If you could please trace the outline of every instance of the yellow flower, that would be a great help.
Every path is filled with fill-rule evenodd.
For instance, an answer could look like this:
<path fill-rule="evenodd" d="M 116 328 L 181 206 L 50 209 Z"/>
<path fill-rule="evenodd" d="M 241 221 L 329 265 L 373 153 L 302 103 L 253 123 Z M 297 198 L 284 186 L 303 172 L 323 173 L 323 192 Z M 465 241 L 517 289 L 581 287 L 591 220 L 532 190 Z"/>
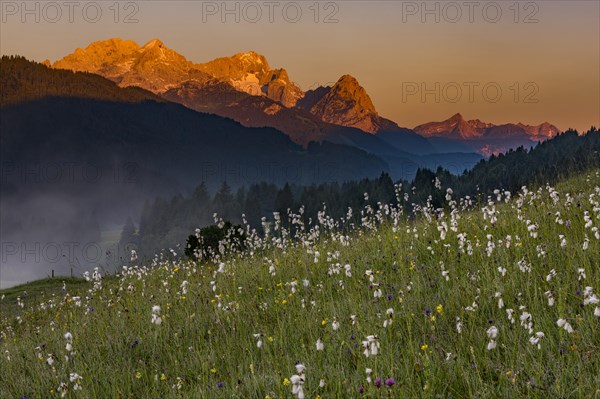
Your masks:
<path fill-rule="evenodd" d="M 441 315 L 442 313 L 443 315 L 443 306 L 440 304 L 439 303 L 436 307 L 436 309 L 437 313 Z"/>
<path fill-rule="evenodd" d="M 268 339 L 269 342 L 273 342 L 274 340 L 275 339 L 271 336 L 269 336 Z"/>
<path fill-rule="evenodd" d="M 290 385 L 290 382 L 288 378 L 284 378 L 283 383 L 284 386 L 286 386 Z"/>
<path fill-rule="evenodd" d="M 136 379 L 140 379 L 142 376 L 141 372 L 137 371 L 139 372 L 136 372 L 135 377 Z"/>
<path fill-rule="evenodd" d="M 424 351 L 428 349 L 428 345 L 427 344 L 423 344 L 421 347 L 421 351 L 422 350 Z"/>
<path fill-rule="evenodd" d="M 216 367 L 215 369 L 214 367 L 210 369 L 210 372 L 214 374 L 215 373 L 217 372 Z"/>
<path fill-rule="evenodd" d="M 321 323 L 322 326 L 325 326 L 327 323 L 326 319 L 323 319 Z"/>
<path fill-rule="evenodd" d="M 429 317 L 430 321 L 435 322 L 436 317 L 434 316 L 436 315 L 432 315 Z"/>
<path fill-rule="evenodd" d="M 162 381 L 166 381 L 167 379 L 166 375 L 163 373 L 161 373 L 160 380 Z"/>
<path fill-rule="evenodd" d="M 286 305 L 287 303 L 287 299 L 286 301 L 285 299 L 281 301 L 282 306 L 283 305 Z"/>

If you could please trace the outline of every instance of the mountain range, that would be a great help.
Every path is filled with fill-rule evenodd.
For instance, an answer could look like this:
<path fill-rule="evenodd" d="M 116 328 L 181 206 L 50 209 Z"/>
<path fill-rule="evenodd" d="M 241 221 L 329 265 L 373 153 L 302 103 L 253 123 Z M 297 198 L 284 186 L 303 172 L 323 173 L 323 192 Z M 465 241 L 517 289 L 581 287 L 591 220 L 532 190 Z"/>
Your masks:
<path fill-rule="evenodd" d="M 353 128 L 370 134 L 404 153 L 403 158 L 412 158 L 406 154 L 421 155 L 452 152 L 475 152 L 485 155 L 501 152 L 517 146 L 530 146 L 556 134 L 559 130 L 548 122 L 534 127 L 519 124 L 494 125 L 477 120 L 467 121 L 458 114 L 443 122 L 432 122 L 410 129 L 400 127 L 394 122 L 379 115 L 369 95 L 354 76 L 344 75 L 333 86 L 321 87 L 304 92 L 290 78 L 285 69 L 272 69 L 265 57 L 253 51 L 223 57 L 204 63 L 195 64 L 154 38 L 142 47 L 132 41 L 115 38 L 92 43 L 84 49 L 79 49 L 52 64 L 52 68 L 95 73 L 110 79 L 122 87 L 137 86 L 150 91 L 170 101 L 179 103 L 198 111 L 212 113 L 233 119 L 249 127 L 273 127 L 285 133 L 296 143 L 305 145 L 312 141 L 328 141 L 349 144 L 381 156 L 373 147 L 377 146 L 373 141 L 344 128 Z M 418 164 L 423 161 L 413 157 L 412 161 Z"/>

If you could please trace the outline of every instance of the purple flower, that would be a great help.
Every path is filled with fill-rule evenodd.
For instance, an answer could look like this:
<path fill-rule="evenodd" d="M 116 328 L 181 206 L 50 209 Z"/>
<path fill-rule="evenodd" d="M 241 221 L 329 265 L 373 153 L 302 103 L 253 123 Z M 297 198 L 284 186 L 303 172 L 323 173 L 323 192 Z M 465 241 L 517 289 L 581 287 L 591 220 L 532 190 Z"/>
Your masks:
<path fill-rule="evenodd" d="M 387 297 L 388 300 L 392 300 L 393 298 L 393 294 L 388 294 Z"/>
<path fill-rule="evenodd" d="M 429 317 L 431 315 L 431 311 L 428 307 L 425 311 L 426 316 Z"/>
<path fill-rule="evenodd" d="M 363 394 L 364 392 L 364 388 L 363 386 L 359 386 L 357 389 L 360 394 Z"/>
<path fill-rule="evenodd" d="M 219 388 L 223 388 L 225 384 L 223 383 L 225 382 L 217 382 L 217 387 Z"/>
<path fill-rule="evenodd" d="M 385 384 L 386 385 L 391 388 L 395 383 L 395 382 L 394 378 L 389 377 L 391 378 L 386 379 Z"/>
<path fill-rule="evenodd" d="M 382 384 L 382 379 L 379 377 L 377 377 L 374 382 L 374 385 L 378 388 L 380 388 Z"/>

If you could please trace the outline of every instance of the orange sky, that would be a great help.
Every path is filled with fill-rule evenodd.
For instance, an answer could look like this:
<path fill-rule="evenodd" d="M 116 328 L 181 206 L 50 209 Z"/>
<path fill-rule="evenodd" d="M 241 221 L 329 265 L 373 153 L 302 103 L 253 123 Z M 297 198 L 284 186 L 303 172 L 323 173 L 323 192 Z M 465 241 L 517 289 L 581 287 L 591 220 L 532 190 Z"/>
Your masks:
<path fill-rule="evenodd" d="M 131 39 L 143 44 L 155 37 L 196 63 L 242 51 L 253 50 L 266 55 L 272 67 L 285 67 L 292 79 L 305 89 L 334 82 L 345 73 L 353 74 L 367 90 L 381 115 L 392 119 L 403 126 L 412 127 L 425 122 L 445 119 L 455 113 L 493 123 L 516 122 L 536 124 L 549 120 L 563 130 L 571 126 L 583 131 L 593 125 L 600 126 L 600 1 L 499 1 L 465 2 L 357 1 L 315 2 L 228 2 L 225 9 L 222 2 L 192 1 L 119 2 L 77 2 L 73 9 L 62 6 L 63 2 L 33 2 L 24 10 L 21 1 L 1 1 L 0 50 L 2 54 L 19 54 L 38 61 L 48 58 L 53 61 L 93 41 L 114 37 Z"/>

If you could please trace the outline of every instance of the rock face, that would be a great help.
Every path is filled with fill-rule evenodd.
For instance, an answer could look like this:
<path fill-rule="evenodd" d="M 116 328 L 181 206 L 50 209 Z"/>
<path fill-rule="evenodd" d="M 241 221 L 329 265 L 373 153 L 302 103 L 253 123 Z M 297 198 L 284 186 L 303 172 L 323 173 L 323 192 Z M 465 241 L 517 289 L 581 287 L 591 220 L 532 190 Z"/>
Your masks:
<path fill-rule="evenodd" d="M 114 81 L 122 87 L 137 86 L 156 93 L 161 93 L 185 81 L 195 78 L 206 79 L 203 73 L 197 70 L 192 63 L 176 52 L 168 48 L 158 39 L 152 40 L 142 47 L 132 41 L 117 39 L 111 39 L 106 41 L 94 42 L 84 49 L 78 49 L 72 54 L 67 56 L 53 64 L 53 68 L 95 73 Z"/>
<path fill-rule="evenodd" d="M 204 64 L 194 64 L 178 53 L 168 48 L 158 39 L 152 40 L 142 47 L 131 41 L 116 38 L 92 43 L 84 49 L 79 49 L 53 64 L 54 68 L 95 73 L 117 82 L 121 86 L 137 86 L 161 94 L 188 81 L 209 82 L 212 77 L 229 84 L 238 90 L 257 96 L 266 96 L 288 107 L 293 107 L 303 95 L 301 89 L 291 82 L 287 73 L 284 69 L 271 70 L 265 57 L 254 52 L 240 53 L 230 57 L 219 58 Z"/>
<path fill-rule="evenodd" d="M 215 77 L 228 82 L 237 89 L 252 95 L 257 96 L 264 95 L 273 100 L 281 103 L 287 107 L 293 107 L 304 94 L 300 88 L 291 81 L 285 69 L 271 69 L 265 57 L 252 51 L 249 52 L 236 54 L 230 57 L 219 58 L 204 64 L 200 64 L 196 65 L 197 68 Z"/>
<path fill-rule="evenodd" d="M 371 100 L 366 91 L 358 82 L 355 78 L 349 75 L 343 75 L 327 93 L 310 108 L 310 112 L 326 122 L 349 127 L 354 127 L 370 133 L 376 133 L 379 129 L 379 116 Z"/>

